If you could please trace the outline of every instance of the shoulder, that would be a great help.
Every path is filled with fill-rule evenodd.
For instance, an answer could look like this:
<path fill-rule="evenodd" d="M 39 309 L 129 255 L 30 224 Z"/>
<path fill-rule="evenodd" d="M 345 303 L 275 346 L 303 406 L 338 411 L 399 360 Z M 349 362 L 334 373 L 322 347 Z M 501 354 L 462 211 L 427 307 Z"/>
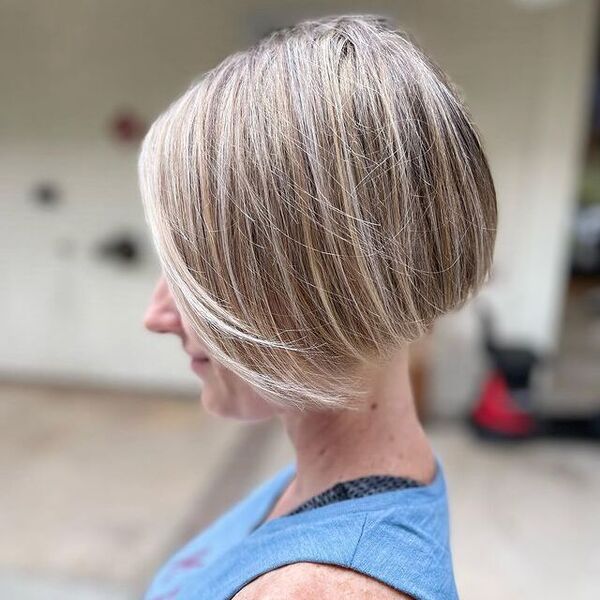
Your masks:
<path fill-rule="evenodd" d="M 361 600 L 375 598 L 382 600 L 412 600 L 410 597 L 372 578 L 352 570 L 334 565 L 311 563 L 304 562 L 291 564 L 271 571 L 252 581 L 235 595 L 232 600 L 279 600 L 283 598 L 290 600 L 336 600 L 341 597 L 347 600 Z"/>

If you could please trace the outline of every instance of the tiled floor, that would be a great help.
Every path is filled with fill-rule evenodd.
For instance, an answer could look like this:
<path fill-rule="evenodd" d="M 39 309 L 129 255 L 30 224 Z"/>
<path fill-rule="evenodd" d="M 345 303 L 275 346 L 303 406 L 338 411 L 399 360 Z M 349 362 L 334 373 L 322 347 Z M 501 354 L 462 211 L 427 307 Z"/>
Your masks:
<path fill-rule="evenodd" d="M 167 553 L 292 457 L 279 428 L 269 424 L 241 425 L 203 415 L 194 400 L 5 385 L 0 390 L 0 598 L 14 600 L 131 600 L 138 598 L 148 578 Z M 598 597 L 600 558 L 600 448 L 583 444 L 537 442 L 514 446 L 481 444 L 458 425 L 441 424 L 428 428 L 437 452 L 445 466 L 451 501 L 453 547 L 457 580 L 462 600 L 486 600 L 528 598 L 593 600 Z"/>

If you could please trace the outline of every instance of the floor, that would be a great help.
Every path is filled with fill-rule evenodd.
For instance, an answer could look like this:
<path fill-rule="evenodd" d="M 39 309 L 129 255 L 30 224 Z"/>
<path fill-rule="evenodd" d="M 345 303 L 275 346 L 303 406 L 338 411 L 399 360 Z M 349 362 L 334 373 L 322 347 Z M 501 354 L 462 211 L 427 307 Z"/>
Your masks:
<path fill-rule="evenodd" d="M 15 600 L 127 600 L 138 599 L 152 572 L 171 551 L 272 472 L 292 458 L 280 429 L 270 424 L 241 425 L 216 419 L 202 413 L 196 400 L 5 384 L 0 387 L 0 532 L 0 598 Z M 596 600 L 600 562 L 600 448 L 584 443 L 530 442 L 518 445 L 489 445 L 476 440 L 458 424 L 442 423 L 428 427 L 433 444 L 445 467 L 449 487 L 455 569 L 461 600 L 488 600 L 520 598 Z"/>

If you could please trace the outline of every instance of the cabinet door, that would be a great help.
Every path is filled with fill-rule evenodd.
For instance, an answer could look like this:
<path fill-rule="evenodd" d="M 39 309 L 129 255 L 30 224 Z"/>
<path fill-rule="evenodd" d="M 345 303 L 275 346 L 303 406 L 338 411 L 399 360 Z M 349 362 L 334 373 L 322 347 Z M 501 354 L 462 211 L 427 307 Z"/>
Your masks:
<path fill-rule="evenodd" d="M 198 381 L 190 371 L 179 339 L 173 336 L 161 336 L 147 332 L 143 326 L 143 316 L 159 271 L 158 265 L 145 222 L 137 185 L 135 150 L 117 151 L 109 145 L 79 142 L 58 148 L 36 143 L 3 157 L 3 169 L 7 175 L 0 186 L 1 219 L 0 224 L 0 277 L 3 283 L 0 298 L 0 319 L 4 341 L 0 346 L 0 371 L 9 377 L 22 377 L 141 388 L 189 391 L 198 387 Z"/>

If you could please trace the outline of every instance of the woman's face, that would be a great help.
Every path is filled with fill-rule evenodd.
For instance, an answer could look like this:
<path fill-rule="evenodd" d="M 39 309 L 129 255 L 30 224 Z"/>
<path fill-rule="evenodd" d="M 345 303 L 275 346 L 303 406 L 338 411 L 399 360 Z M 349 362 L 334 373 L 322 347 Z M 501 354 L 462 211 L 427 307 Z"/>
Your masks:
<path fill-rule="evenodd" d="M 197 338 L 177 308 L 167 284 L 165 277 L 161 276 L 156 285 L 144 317 L 144 326 L 150 331 L 158 333 L 172 333 L 181 339 L 184 351 L 190 356 L 190 367 L 203 382 L 201 398 L 204 407 L 209 413 L 245 420 L 259 420 L 269 418 L 275 414 L 275 408 L 264 399 L 245 381 L 209 356 L 205 348 Z"/>

